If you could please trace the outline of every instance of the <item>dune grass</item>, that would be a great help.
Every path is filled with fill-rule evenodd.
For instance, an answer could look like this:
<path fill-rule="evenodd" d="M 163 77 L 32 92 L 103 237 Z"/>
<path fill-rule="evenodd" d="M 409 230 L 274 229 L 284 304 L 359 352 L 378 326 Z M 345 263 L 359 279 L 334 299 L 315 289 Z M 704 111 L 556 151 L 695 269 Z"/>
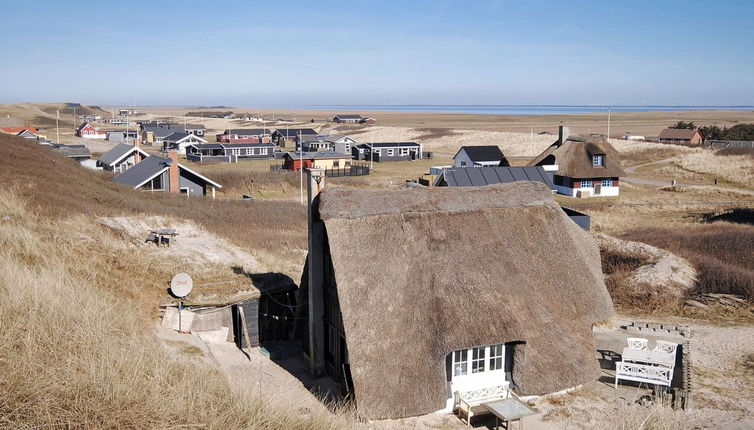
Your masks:
<path fill-rule="evenodd" d="M 160 346 L 138 301 L 99 284 L 96 276 L 85 276 L 98 256 L 96 250 L 84 257 L 71 252 L 70 243 L 80 240 L 79 233 L 72 229 L 59 230 L 61 221 L 39 216 L 18 196 L 6 190 L 0 192 L 0 340 L 3 344 L 0 367 L 0 428 L 172 428 L 183 426 L 194 428 L 256 428 L 289 429 L 349 428 L 353 422 L 341 412 L 310 411 L 305 417 L 296 408 L 296 399 L 266 399 L 250 393 L 232 391 L 224 375 L 214 368 L 196 361 L 177 359 Z M 124 283 L 135 281 L 142 274 L 126 267 L 119 272 Z M 66 226 L 85 229 L 86 217 L 77 217 Z"/>

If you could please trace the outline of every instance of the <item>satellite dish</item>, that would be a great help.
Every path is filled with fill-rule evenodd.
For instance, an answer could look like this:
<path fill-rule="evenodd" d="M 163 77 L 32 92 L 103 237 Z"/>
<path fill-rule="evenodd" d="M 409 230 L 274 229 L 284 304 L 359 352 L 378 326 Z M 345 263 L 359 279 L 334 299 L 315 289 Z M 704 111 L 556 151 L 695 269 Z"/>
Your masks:
<path fill-rule="evenodd" d="M 182 298 L 187 296 L 191 291 L 193 286 L 193 282 L 191 277 L 186 273 L 178 273 L 172 278 L 170 286 L 171 292 L 177 297 Z"/>
<path fill-rule="evenodd" d="M 173 164 L 173 160 L 170 158 L 169 158 L 165 160 L 165 165 L 167 166 L 171 166 Z"/>

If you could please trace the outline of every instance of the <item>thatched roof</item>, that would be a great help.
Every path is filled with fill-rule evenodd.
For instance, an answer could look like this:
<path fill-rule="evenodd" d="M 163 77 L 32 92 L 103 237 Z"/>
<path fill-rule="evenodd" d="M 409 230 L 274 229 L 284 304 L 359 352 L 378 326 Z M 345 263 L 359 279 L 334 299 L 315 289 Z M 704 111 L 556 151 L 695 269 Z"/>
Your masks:
<path fill-rule="evenodd" d="M 590 325 L 613 314 L 613 306 L 603 280 L 599 251 L 592 238 L 565 215 L 545 185 L 531 181 L 477 187 L 443 188 L 425 187 L 395 190 L 324 189 L 315 210 L 325 226 L 342 315 L 358 411 L 367 418 L 384 418 L 424 414 L 444 408 L 447 399 L 445 357 L 456 349 L 514 341 L 526 341 L 522 355 L 514 357 L 513 387 L 523 394 L 542 394 L 572 387 L 599 377 Z"/>
<path fill-rule="evenodd" d="M 528 164 L 532 166 L 556 164 L 558 166 L 557 175 L 575 178 L 594 178 L 617 177 L 623 176 L 625 173 L 620 166 L 620 156 L 617 150 L 603 137 L 589 136 L 591 137 L 570 137 L 559 147 L 557 141 Z M 592 157 L 599 154 L 605 155 L 605 166 L 593 166 Z M 550 156 L 554 156 L 554 160 Z"/>

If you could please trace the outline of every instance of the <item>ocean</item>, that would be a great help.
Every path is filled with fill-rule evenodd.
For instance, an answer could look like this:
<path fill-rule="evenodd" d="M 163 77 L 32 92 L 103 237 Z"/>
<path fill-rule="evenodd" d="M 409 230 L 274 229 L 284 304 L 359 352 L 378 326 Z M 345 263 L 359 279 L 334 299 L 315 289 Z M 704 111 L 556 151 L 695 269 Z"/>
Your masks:
<path fill-rule="evenodd" d="M 310 110 L 351 111 L 385 111 L 439 113 L 456 113 L 494 115 L 551 115 L 597 113 L 608 113 L 608 106 L 580 105 L 296 105 L 292 106 L 279 106 L 279 108 Z M 754 110 L 754 106 L 610 106 L 610 110 L 615 113 L 628 112 L 675 111 L 704 110 L 736 110 L 745 111 Z"/>

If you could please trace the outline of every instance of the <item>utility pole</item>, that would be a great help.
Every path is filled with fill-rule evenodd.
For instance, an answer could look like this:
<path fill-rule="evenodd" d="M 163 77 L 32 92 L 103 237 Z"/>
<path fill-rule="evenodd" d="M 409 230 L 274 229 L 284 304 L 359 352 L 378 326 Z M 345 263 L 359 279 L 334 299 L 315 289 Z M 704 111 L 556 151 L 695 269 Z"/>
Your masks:
<path fill-rule="evenodd" d="M 533 126 L 531 127 L 530 142 L 530 156 L 533 156 Z"/>
<path fill-rule="evenodd" d="M 300 190 L 300 198 L 301 204 L 304 204 L 303 185 L 303 152 L 302 148 L 299 149 L 300 159 Z M 300 141 L 301 132 L 299 132 L 299 139 Z"/>
<path fill-rule="evenodd" d="M 610 135 L 611 111 L 611 107 L 608 107 L 608 117 L 607 134 L 607 138 L 609 141 Z"/>
<path fill-rule="evenodd" d="M 59 131 L 59 110 L 57 110 L 56 113 L 56 143 L 60 144 Z"/>

